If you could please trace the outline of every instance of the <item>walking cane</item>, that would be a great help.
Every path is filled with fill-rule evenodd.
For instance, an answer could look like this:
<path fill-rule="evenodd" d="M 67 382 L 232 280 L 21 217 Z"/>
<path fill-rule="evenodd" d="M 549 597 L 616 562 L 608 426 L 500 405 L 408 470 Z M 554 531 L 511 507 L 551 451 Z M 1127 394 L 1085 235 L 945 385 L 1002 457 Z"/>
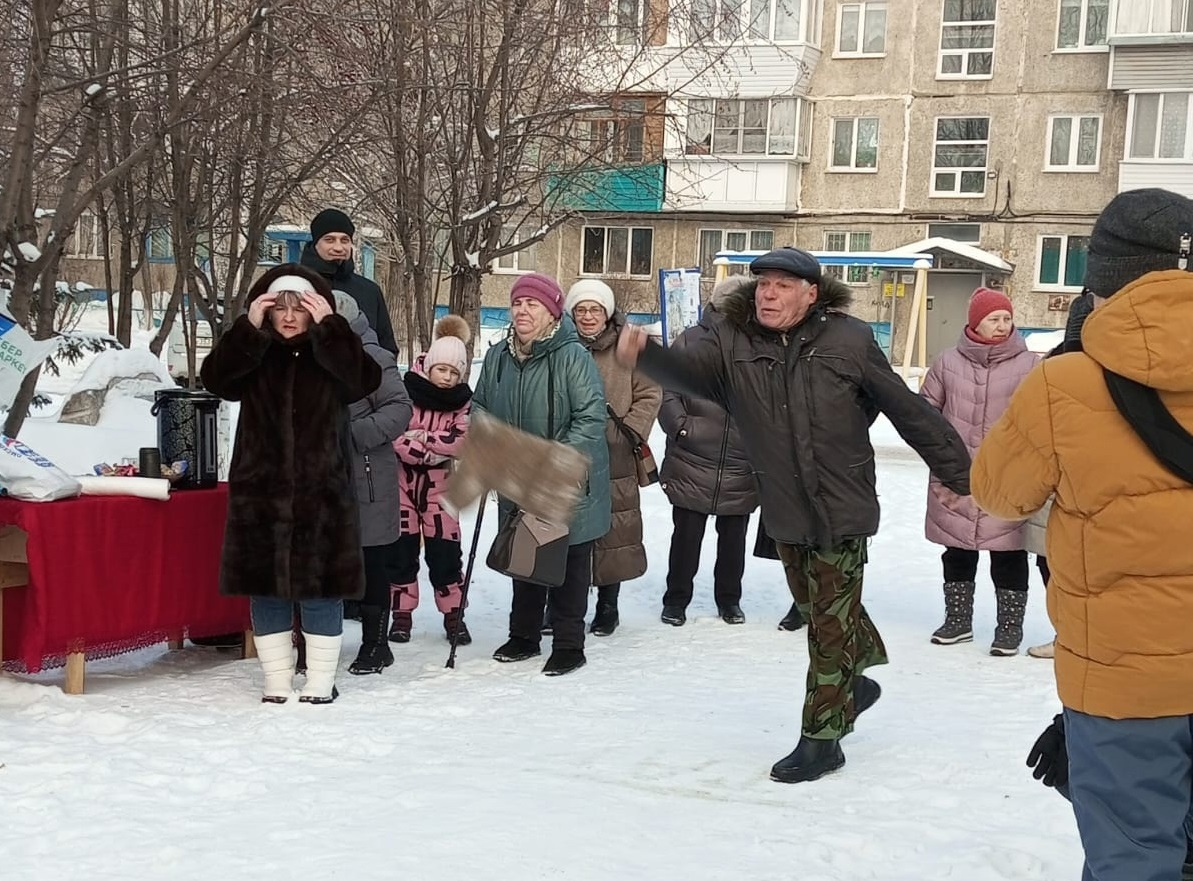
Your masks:
<path fill-rule="evenodd" d="M 461 590 L 459 613 L 456 618 L 455 626 L 451 635 L 451 643 L 450 652 L 445 667 L 454 670 L 457 647 L 457 642 L 460 628 L 463 624 L 463 619 L 474 566 L 488 493 L 487 490 L 480 499 L 467 565 Z"/>

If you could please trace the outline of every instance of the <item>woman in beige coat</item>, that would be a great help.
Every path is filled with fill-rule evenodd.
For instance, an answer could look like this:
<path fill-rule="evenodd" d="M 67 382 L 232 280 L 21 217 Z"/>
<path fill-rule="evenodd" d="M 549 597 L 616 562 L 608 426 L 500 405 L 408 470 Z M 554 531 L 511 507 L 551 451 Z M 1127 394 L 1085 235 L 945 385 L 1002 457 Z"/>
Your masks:
<path fill-rule="evenodd" d="M 624 314 L 616 310 L 613 291 L 603 281 L 583 278 L 571 287 L 565 300 L 565 309 L 575 322 L 582 344 L 590 350 L 604 382 L 609 414 L 606 425 L 606 439 L 609 447 L 612 510 L 612 525 L 608 533 L 596 543 L 593 560 L 593 582 L 598 588 L 598 598 L 590 629 L 593 636 L 611 635 L 619 624 L 618 601 L 621 583 L 642 576 L 647 569 L 636 462 L 635 439 L 647 440 L 662 402 L 662 389 L 643 376 L 615 361 L 616 340 L 627 322 Z"/>

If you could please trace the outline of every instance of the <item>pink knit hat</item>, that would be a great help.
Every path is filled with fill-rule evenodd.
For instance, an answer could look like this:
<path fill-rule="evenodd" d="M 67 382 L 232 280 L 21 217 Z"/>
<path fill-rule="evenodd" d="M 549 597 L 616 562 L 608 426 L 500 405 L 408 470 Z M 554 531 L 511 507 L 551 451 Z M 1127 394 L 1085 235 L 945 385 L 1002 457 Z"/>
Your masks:
<path fill-rule="evenodd" d="M 466 346 L 471 336 L 469 325 L 462 317 L 450 314 L 438 320 L 433 332 L 433 341 L 424 357 L 423 369 L 428 372 L 436 365 L 443 364 L 454 368 L 462 378 L 467 373 L 468 359 Z"/>
<path fill-rule="evenodd" d="M 983 287 L 977 289 L 972 296 L 969 306 L 967 327 L 974 330 L 987 316 L 996 311 L 1004 310 L 1013 314 L 1013 306 L 1011 300 L 1002 292 Z"/>
<path fill-rule="evenodd" d="M 557 319 L 561 317 L 563 310 L 564 294 L 558 282 L 547 276 L 537 273 L 530 273 L 518 277 L 511 288 L 510 297 L 510 303 L 519 298 L 529 298 L 537 300 L 542 303 L 552 316 Z"/>

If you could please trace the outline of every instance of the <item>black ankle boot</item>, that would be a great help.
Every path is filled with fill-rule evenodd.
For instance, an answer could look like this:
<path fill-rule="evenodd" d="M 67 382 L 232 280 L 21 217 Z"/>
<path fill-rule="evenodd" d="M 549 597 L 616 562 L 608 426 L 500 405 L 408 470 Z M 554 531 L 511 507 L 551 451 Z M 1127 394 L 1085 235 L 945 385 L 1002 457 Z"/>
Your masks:
<path fill-rule="evenodd" d="M 793 603 L 789 611 L 779 623 L 778 627 L 779 629 L 791 632 L 801 629 L 806 623 L 801 613 L 797 604 Z"/>
<path fill-rule="evenodd" d="M 508 641 L 494 652 L 493 659 L 502 663 L 511 663 L 525 660 L 541 655 L 540 646 L 532 641 L 518 637 L 511 637 Z"/>
<path fill-rule="evenodd" d="M 542 671 L 545 676 L 560 676 L 575 671 L 586 664 L 586 658 L 582 650 L 576 649 L 558 649 L 553 651 Z"/>
<path fill-rule="evenodd" d="M 456 609 L 444 614 L 444 626 L 446 639 L 450 642 L 456 633 L 456 645 L 465 646 L 472 644 L 472 637 L 463 618 L 463 609 Z"/>
<path fill-rule="evenodd" d="M 813 781 L 842 767 L 846 762 L 838 740 L 817 740 L 802 736 L 795 750 L 775 764 L 771 770 L 771 779 L 777 782 L 792 783 Z"/>
<path fill-rule="evenodd" d="M 732 604 L 719 607 L 718 613 L 722 620 L 727 624 L 736 625 L 745 623 L 745 617 L 743 612 L 737 603 Z"/>
<path fill-rule="evenodd" d="M 598 586 L 598 597 L 595 611 L 589 632 L 596 636 L 602 637 L 611 635 L 619 625 L 618 601 L 620 589 L 620 585 Z"/>
<path fill-rule="evenodd" d="M 382 606 L 360 605 L 362 632 L 362 644 L 356 658 L 349 667 L 349 673 L 356 675 L 378 674 L 394 663 L 394 656 L 388 644 L 386 632 L 388 609 Z"/>

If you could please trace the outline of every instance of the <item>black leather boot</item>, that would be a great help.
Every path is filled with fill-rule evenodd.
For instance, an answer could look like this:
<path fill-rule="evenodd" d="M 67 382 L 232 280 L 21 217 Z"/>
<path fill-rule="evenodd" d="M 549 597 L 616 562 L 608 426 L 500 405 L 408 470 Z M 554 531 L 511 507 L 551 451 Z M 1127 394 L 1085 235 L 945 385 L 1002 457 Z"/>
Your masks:
<path fill-rule="evenodd" d="M 603 637 L 611 635 L 617 628 L 619 624 L 618 602 L 620 589 L 620 585 L 598 586 L 598 597 L 594 614 L 589 632 L 595 636 Z"/>
<path fill-rule="evenodd" d="M 796 631 L 802 628 L 806 623 L 797 605 L 794 601 L 789 611 L 779 623 L 778 628 L 789 632 Z"/>
<path fill-rule="evenodd" d="M 771 770 L 771 779 L 777 782 L 792 783 L 813 781 L 842 767 L 846 762 L 838 740 L 817 740 L 802 736 L 795 750 L 775 764 Z"/>
<path fill-rule="evenodd" d="M 362 632 L 362 644 L 356 657 L 349 668 L 349 673 L 356 675 L 379 674 L 394 662 L 394 656 L 388 644 L 386 632 L 388 609 L 383 606 L 360 605 Z"/>

